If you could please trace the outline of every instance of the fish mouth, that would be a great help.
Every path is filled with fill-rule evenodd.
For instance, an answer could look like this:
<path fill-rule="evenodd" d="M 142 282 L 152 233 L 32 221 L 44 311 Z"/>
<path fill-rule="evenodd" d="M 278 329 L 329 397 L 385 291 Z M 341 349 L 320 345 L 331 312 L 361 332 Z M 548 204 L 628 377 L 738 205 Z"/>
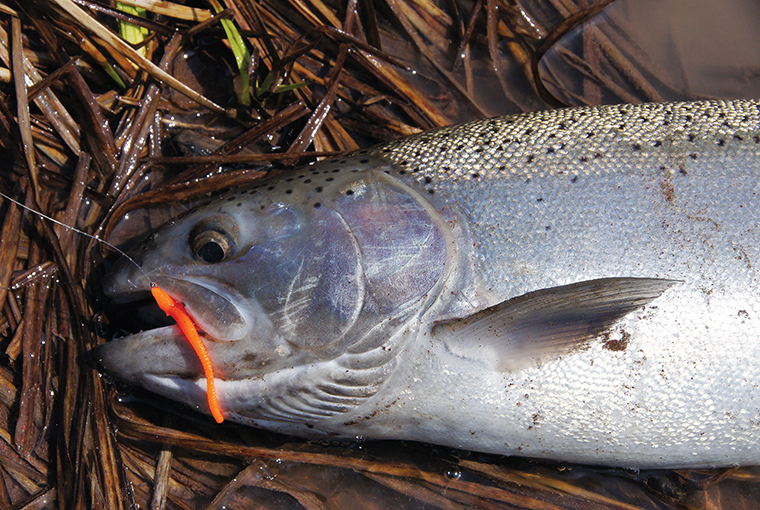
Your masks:
<path fill-rule="evenodd" d="M 154 282 L 175 300 L 184 304 L 186 310 L 193 321 L 214 365 L 215 377 L 224 377 L 229 375 L 227 347 L 247 337 L 254 328 L 256 316 L 254 308 L 239 292 L 224 283 L 194 276 L 178 278 L 171 276 L 157 276 L 152 278 Z M 122 380 L 140 385 L 149 389 L 157 384 L 156 378 L 204 379 L 203 370 L 197 355 L 177 325 L 171 324 L 156 327 L 118 338 L 96 348 L 92 353 L 93 359 L 101 371 Z M 145 290 L 132 286 L 130 293 L 119 289 L 118 295 L 123 304 L 131 296 L 135 301 L 145 296 Z M 157 321 L 165 322 L 165 318 Z"/>

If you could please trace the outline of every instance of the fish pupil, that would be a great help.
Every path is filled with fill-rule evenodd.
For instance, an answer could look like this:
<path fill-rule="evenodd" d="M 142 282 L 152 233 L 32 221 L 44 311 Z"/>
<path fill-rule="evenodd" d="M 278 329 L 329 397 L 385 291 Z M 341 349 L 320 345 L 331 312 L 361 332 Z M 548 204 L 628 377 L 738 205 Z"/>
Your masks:
<path fill-rule="evenodd" d="M 234 251 L 233 241 L 224 233 L 214 230 L 206 230 L 193 236 L 191 242 L 192 249 L 196 257 L 202 261 L 211 264 L 222 262 Z"/>
<path fill-rule="evenodd" d="M 225 253 L 223 247 L 216 242 L 210 241 L 201 246 L 197 253 L 198 257 L 205 262 L 210 263 L 214 263 L 221 262 L 225 257 Z"/>

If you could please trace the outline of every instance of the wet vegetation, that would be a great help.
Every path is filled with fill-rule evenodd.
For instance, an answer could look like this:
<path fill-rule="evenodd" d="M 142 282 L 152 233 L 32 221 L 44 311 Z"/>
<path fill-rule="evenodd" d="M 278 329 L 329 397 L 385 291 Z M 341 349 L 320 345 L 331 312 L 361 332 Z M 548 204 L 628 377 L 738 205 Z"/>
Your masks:
<path fill-rule="evenodd" d="M 571 0 L 195 0 L 168 2 L 152 0 L 0 0 L 0 192 L 60 223 L 45 220 L 4 199 L 0 209 L 0 510 L 59 508 L 157 509 L 286 508 L 486 508 L 553 509 L 758 508 L 760 470 L 753 468 L 706 471 L 629 472 L 483 455 L 418 444 L 392 443 L 317 444 L 225 423 L 220 427 L 207 417 L 105 379 L 91 366 L 86 352 L 128 326 L 114 316 L 99 289 L 104 267 L 118 255 L 90 235 L 124 247 L 163 222 L 181 208 L 245 182 L 307 162 L 428 129 L 480 117 L 563 105 L 690 98 L 701 95 L 673 80 L 629 38 L 623 20 L 604 18 L 608 0 L 596 3 Z M 61 226 L 74 226 L 89 237 Z"/>

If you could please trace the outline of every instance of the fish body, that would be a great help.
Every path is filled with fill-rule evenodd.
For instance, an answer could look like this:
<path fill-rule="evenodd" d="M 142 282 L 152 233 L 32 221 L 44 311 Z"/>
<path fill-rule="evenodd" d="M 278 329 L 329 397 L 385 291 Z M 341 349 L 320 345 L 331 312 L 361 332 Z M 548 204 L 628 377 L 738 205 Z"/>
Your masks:
<path fill-rule="evenodd" d="M 760 463 L 760 307 L 757 263 L 760 259 L 760 105 L 750 100 L 572 108 L 483 120 L 414 136 L 293 171 L 230 193 L 167 224 L 132 255 L 140 267 L 122 260 L 110 275 L 105 291 L 121 298 L 147 291 L 152 280 L 186 305 L 203 336 L 216 371 L 216 389 L 227 420 L 311 438 L 407 439 L 484 452 L 636 468 L 702 467 Z M 208 413 L 201 366 L 175 327 L 169 326 L 109 342 L 95 353 L 108 372 Z"/>

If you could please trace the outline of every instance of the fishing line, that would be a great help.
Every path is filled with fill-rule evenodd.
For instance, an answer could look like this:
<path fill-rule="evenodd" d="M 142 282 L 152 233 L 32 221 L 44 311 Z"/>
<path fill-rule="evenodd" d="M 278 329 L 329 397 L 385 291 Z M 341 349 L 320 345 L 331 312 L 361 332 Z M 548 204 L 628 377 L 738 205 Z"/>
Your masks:
<path fill-rule="evenodd" d="M 204 344 L 196 329 L 195 322 L 185 308 L 184 304 L 173 298 L 160 288 L 147 274 L 140 265 L 121 249 L 110 243 L 93 235 L 66 224 L 25 205 L 1 192 L 0 196 L 26 210 L 58 225 L 108 246 L 134 264 L 150 283 L 151 293 L 160 308 L 169 316 L 174 318 L 183 335 L 190 344 L 201 362 L 206 380 L 208 406 L 217 423 L 222 423 L 224 418 L 217 399 L 214 382 L 213 367 Z M 139 289 L 135 284 L 127 280 L 134 288 Z"/>
<path fill-rule="evenodd" d="M 125 258 L 137 267 L 137 268 L 145 277 L 150 283 L 152 287 L 156 285 L 139 264 L 136 263 L 129 255 L 119 248 L 105 240 L 57 220 L 18 201 L 1 192 L 0 191 L 0 196 L 26 210 L 53 223 L 101 243 L 109 247 Z M 137 289 L 139 289 L 135 284 L 128 280 L 131 285 Z"/>

